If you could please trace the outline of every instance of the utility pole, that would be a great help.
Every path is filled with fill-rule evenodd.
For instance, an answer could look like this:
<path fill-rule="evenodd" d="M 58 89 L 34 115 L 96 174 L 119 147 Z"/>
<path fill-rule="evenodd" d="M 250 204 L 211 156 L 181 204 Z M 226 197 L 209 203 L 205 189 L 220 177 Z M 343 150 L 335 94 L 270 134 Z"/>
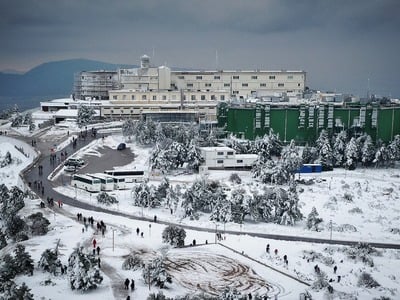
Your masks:
<path fill-rule="evenodd" d="M 332 220 L 330 220 L 330 240 L 332 240 Z"/>

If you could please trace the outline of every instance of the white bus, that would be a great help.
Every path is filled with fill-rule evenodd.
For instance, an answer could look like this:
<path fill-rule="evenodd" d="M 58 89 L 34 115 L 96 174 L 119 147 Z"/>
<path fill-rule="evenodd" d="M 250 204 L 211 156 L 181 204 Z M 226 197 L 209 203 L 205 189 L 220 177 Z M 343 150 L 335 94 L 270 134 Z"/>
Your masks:
<path fill-rule="evenodd" d="M 103 172 L 105 173 L 118 178 L 123 178 L 125 179 L 125 183 L 132 183 L 143 182 L 144 180 L 144 171 L 132 170 L 107 170 Z"/>
<path fill-rule="evenodd" d="M 99 179 L 101 183 L 101 190 L 104 191 L 110 191 L 114 190 L 114 180 L 112 177 L 105 174 L 99 173 L 95 173 L 93 174 L 87 174 L 88 176 Z"/>
<path fill-rule="evenodd" d="M 112 178 L 113 178 L 114 185 L 114 189 L 118 190 L 122 190 L 128 188 L 126 185 L 125 180 L 125 178 L 121 177 L 112 176 L 110 175 L 106 175 L 109 176 Z"/>
<path fill-rule="evenodd" d="M 76 174 L 72 177 L 71 185 L 74 186 L 72 187 L 79 188 L 85 190 L 89 192 L 100 192 L 101 190 L 101 183 L 100 179 L 91 177 L 86 175 Z"/>

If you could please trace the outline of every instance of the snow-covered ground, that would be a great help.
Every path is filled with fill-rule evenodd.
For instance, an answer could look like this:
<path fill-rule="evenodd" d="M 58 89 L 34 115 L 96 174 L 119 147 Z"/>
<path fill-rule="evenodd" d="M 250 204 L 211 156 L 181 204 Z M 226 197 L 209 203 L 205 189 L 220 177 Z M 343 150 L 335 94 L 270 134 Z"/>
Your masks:
<path fill-rule="evenodd" d="M 262 264 L 265 264 L 311 284 L 316 277 L 314 270 L 316 264 L 332 279 L 336 297 L 342 297 L 340 291 L 361 299 L 370 299 L 384 295 L 396 300 L 400 297 L 399 288 L 400 252 L 396 250 L 380 250 L 380 256 L 373 256 L 374 267 L 350 258 L 342 251 L 348 247 L 264 239 L 243 235 L 239 236 L 225 235 L 222 244 L 232 248 L 235 252 L 220 245 L 211 245 L 216 235 L 212 233 L 187 230 L 186 244 L 191 244 L 195 238 L 197 245 L 208 241 L 208 245 L 168 250 L 167 257 L 174 283 L 163 293 L 170 297 L 204 290 L 211 292 L 224 286 L 235 286 L 243 292 L 265 291 L 266 286 L 270 285 L 270 297 L 279 292 L 279 299 L 298 299 L 298 295 L 308 287 Z M 19 276 L 15 281 L 19 284 L 25 280 L 37 300 L 43 297 L 47 299 L 124 299 L 130 292 L 133 299 L 146 299 L 150 291 L 141 276 L 141 271 L 122 271 L 122 260 L 130 253 L 141 253 L 145 261 L 165 251 L 165 244 L 161 244 L 161 234 L 165 226 L 158 223 L 138 221 L 96 212 L 84 211 L 66 205 L 53 211 L 48 209 L 39 209 L 39 200 L 27 200 L 22 213 L 27 215 L 40 210 L 51 222 L 51 230 L 46 236 L 35 237 L 23 243 L 36 263 L 44 249 L 55 247 L 59 241 L 62 261 L 65 265 L 72 250 L 80 244 L 91 252 L 91 240 L 95 237 L 102 250 L 100 254 L 104 279 L 99 289 L 86 293 L 71 291 L 66 276 L 56 278 L 35 269 L 34 276 Z M 400 228 L 398 207 L 400 182 L 398 169 L 380 170 L 369 169 L 352 171 L 339 170 L 322 174 L 302 175 L 302 178 L 316 178 L 314 185 L 299 185 L 304 191 L 299 194 L 303 214 L 307 215 L 314 205 L 324 220 L 323 230 L 319 232 L 304 230 L 305 222 L 300 222 L 294 227 L 247 222 L 241 227 L 237 224 L 225 223 L 225 229 L 330 238 L 329 221 L 333 222 L 333 239 L 363 240 L 399 243 L 399 234 L 390 233 L 389 228 Z M 202 215 L 198 221 L 183 219 L 179 211 L 171 215 L 167 209 L 143 209 L 133 206 L 129 190 L 111 192 L 120 200 L 119 204 L 108 208 L 139 216 L 143 214 L 150 217 L 157 215 L 158 219 L 177 223 L 181 222 L 200 227 L 223 230 L 224 224 L 215 224 L 208 221 L 208 215 Z M 6 150 L 22 161 L 0 169 L 0 180 L 11 186 L 19 183 L 18 173 L 33 160 L 35 153 L 29 145 L 7 138 L 0 137 L 0 157 L 4 156 Z M 115 148 L 124 139 L 118 135 L 99 140 L 82 150 L 79 156 L 90 155 L 100 155 L 98 150 L 101 146 Z M 83 223 L 75 221 L 77 212 L 82 212 L 85 217 L 93 216 L 95 221 L 104 220 L 108 228 L 104 237 L 90 227 L 82 233 Z M 134 162 L 124 168 L 148 169 L 149 148 L 142 148 L 133 143 L 127 143 L 137 156 Z M 367 271 L 381 284 L 381 288 L 367 289 L 357 286 L 357 279 L 362 271 Z M 232 171 L 210 171 L 209 178 L 223 181 L 230 190 L 234 188 L 228 179 Z M 184 186 L 191 183 L 198 175 L 181 175 L 169 176 L 171 184 Z M 94 196 L 77 189 L 77 199 L 97 205 Z M 134 292 L 124 291 L 122 286 L 125 278 L 135 278 L 136 288 Z M 238 172 L 244 184 L 253 184 L 252 188 L 258 188 L 248 172 Z M 76 191 L 67 185 L 56 189 L 74 198 Z M 162 177 L 150 177 L 150 184 L 158 185 Z M 0 251 L 0 255 L 11 252 L 14 245 L 10 245 Z M 324 292 L 312 292 L 315 299 L 324 299 Z M 43 281 L 50 277 L 54 285 L 43 286 Z M 343 226 L 347 231 L 339 227 L 344 224 L 350 224 L 358 230 L 350 232 L 351 226 Z M 143 238 L 136 235 L 136 227 L 145 234 Z M 13 146 L 24 147 L 25 156 Z M 282 258 L 286 253 L 289 262 L 286 266 Z M 265 246 L 270 243 L 270 253 L 266 253 Z M 343 278 L 339 284 L 336 279 L 337 274 Z M 339 267 L 336 275 L 333 270 L 334 265 Z M 159 291 L 154 286 L 150 292 Z"/>

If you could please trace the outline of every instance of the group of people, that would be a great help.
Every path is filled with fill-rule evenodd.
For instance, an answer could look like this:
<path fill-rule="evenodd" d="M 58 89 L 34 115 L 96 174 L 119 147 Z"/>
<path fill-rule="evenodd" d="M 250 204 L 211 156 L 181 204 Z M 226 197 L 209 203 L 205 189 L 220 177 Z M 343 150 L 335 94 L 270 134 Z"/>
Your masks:
<path fill-rule="evenodd" d="M 42 194 L 43 197 L 44 194 L 44 185 L 43 187 L 42 181 L 39 181 L 35 180 L 33 184 L 33 186 L 38 192 Z M 30 189 L 32 185 L 32 184 L 29 180 L 28 185 Z"/>
<path fill-rule="evenodd" d="M 39 165 L 38 167 L 38 171 L 39 175 L 42 175 L 43 173 L 43 165 Z"/>
<path fill-rule="evenodd" d="M 135 283 L 134 279 L 128 280 L 130 279 L 126 278 L 124 284 L 124 288 L 127 290 L 129 290 L 129 286 L 133 292 L 134 288 L 135 290 Z"/>

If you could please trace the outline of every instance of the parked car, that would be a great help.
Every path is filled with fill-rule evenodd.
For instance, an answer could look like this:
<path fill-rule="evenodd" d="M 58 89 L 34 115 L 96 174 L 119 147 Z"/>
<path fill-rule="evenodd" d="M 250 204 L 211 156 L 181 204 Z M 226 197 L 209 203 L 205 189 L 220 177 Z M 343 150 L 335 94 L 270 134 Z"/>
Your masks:
<path fill-rule="evenodd" d="M 65 165 L 64 171 L 69 172 L 76 172 L 78 167 L 77 166 L 67 165 L 66 167 Z"/>
<path fill-rule="evenodd" d="M 78 158 L 70 158 L 63 164 L 66 166 L 75 166 L 80 167 L 84 165 L 85 163 L 86 162 L 82 159 Z"/>
<path fill-rule="evenodd" d="M 124 143 L 120 143 L 117 148 L 117 150 L 122 150 L 126 149 L 126 144 Z"/>

